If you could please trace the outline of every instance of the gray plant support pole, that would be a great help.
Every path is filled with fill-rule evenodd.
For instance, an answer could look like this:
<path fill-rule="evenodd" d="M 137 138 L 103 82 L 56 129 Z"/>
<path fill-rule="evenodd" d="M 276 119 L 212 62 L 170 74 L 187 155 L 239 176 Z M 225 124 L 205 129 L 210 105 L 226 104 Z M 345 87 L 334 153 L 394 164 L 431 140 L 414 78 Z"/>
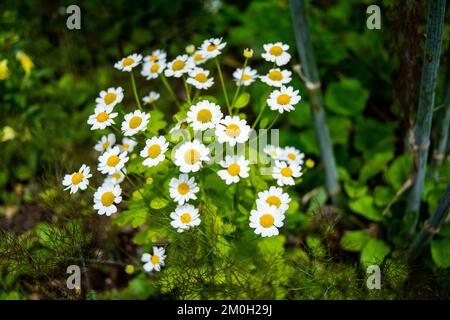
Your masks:
<path fill-rule="evenodd" d="M 449 215 L 450 211 L 450 182 L 445 191 L 443 196 L 440 201 L 437 208 L 433 214 L 428 221 L 426 221 L 423 228 L 419 233 L 410 248 L 409 247 L 408 256 L 411 261 L 418 257 L 422 251 L 428 244 L 434 234 L 438 233 L 441 227 L 444 223 Z"/>
<path fill-rule="evenodd" d="M 437 166 L 441 165 L 446 153 L 447 144 L 449 132 L 450 120 L 450 45 L 447 51 L 447 59 L 446 72 L 444 81 L 444 85 L 442 105 L 442 109 L 437 112 L 438 113 L 436 119 L 438 123 L 437 128 L 437 133 L 435 147 L 433 154 L 434 165 Z"/>
<path fill-rule="evenodd" d="M 415 232 L 419 216 L 420 205 L 427 165 L 428 153 L 430 142 L 430 135 L 434 105 L 436 82 L 441 50 L 445 11 L 446 0 L 429 0 L 428 4 L 427 35 L 422 70 L 419 101 L 415 132 L 415 150 L 412 151 L 417 155 L 416 159 L 417 173 L 413 186 L 409 195 L 407 206 L 407 212 L 414 212 L 414 222 L 411 228 L 411 233 Z"/>
<path fill-rule="evenodd" d="M 304 0 L 290 0 L 292 18 L 298 53 L 305 82 L 310 98 L 312 110 L 314 125 L 318 141 L 321 154 L 321 158 L 325 169 L 326 186 L 329 194 L 334 202 L 337 202 L 337 197 L 340 192 L 340 187 L 338 181 L 338 176 L 335 159 L 323 106 L 323 98 L 318 71 L 315 60 L 307 21 L 305 4 Z"/>

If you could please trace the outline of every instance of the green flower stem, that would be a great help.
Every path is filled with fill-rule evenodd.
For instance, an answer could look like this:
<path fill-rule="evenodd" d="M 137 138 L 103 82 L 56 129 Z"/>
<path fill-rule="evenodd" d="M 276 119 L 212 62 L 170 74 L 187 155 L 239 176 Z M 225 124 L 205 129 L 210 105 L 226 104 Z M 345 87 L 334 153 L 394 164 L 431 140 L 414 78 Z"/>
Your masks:
<path fill-rule="evenodd" d="M 216 56 L 215 60 L 217 69 L 221 83 L 222 88 L 225 99 L 229 114 L 231 115 L 231 108 L 226 89 L 224 81 L 223 76 L 219 62 Z"/>
<path fill-rule="evenodd" d="M 169 93 L 169 94 L 179 108 L 180 106 L 180 104 L 171 86 L 164 75 L 161 73 L 160 77 L 166 89 Z"/>
<path fill-rule="evenodd" d="M 141 193 L 140 187 L 139 189 L 136 185 L 128 175 L 128 174 L 121 170 L 122 174 L 124 174 L 125 177 L 136 190 L 141 195 L 143 200 L 148 204 L 149 203 L 142 192 Z"/>
<path fill-rule="evenodd" d="M 260 120 L 265 109 L 267 105 L 268 104 L 264 104 L 259 113 L 252 126 L 252 129 L 254 129 Z"/>
<path fill-rule="evenodd" d="M 111 125 L 111 126 L 115 131 L 121 135 L 122 133 L 120 129 L 119 131 L 119 127 L 118 129 L 115 125 Z"/>
<path fill-rule="evenodd" d="M 279 118 L 280 117 L 280 113 L 277 113 L 277 114 L 269 126 L 268 126 L 267 130 L 270 130 L 275 124 Z"/>
<path fill-rule="evenodd" d="M 184 87 L 185 87 L 187 102 L 190 104 L 188 105 L 192 105 L 192 103 L 190 95 L 190 88 L 186 81 L 186 79 L 184 75 L 182 76 Z"/>
<path fill-rule="evenodd" d="M 244 76 L 244 71 L 246 67 L 248 62 L 248 58 L 246 58 L 243 65 L 241 78 L 237 86 L 237 88 L 235 92 L 234 96 L 232 100 L 231 107 L 231 111 L 232 111 L 234 107 L 239 94 L 240 89 L 242 85 L 242 83 Z"/>
<path fill-rule="evenodd" d="M 137 89 L 135 81 L 134 74 L 133 70 L 132 69 L 130 73 L 132 85 L 135 98 L 137 104 L 139 109 L 142 111 L 143 110 L 141 105 L 139 97 L 137 91 Z"/>

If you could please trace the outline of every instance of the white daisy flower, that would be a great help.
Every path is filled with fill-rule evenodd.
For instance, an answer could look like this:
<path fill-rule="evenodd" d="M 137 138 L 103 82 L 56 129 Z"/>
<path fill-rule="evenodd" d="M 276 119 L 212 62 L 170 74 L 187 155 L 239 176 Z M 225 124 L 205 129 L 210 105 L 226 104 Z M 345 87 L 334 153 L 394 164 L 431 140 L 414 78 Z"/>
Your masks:
<path fill-rule="evenodd" d="M 278 42 L 276 43 L 271 43 L 263 45 L 265 51 L 262 55 L 263 58 L 267 61 L 271 62 L 275 62 L 277 66 L 281 66 L 286 64 L 290 61 L 291 55 L 286 51 L 289 50 L 289 45 L 281 43 L 282 42 Z"/>
<path fill-rule="evenodd" d="M 271 186 L 269 189 L 258 193 L 258 200 L 257 198 L 256 203 L 259 207 L 265 204 L 271 206 L 275 206 L 282 214 L 289 208 L 289 204 L 291 200 L 288 194 L 284 193 L 282 188 Z"/>
<path fill-rule="evenodd" d="M 298 163 L 292 162 L 293 163 L 288 163 L 284 161 L 280 161 L 276 160 L 274 168 L 273 167 L 272 177 L 277 180 L 277 184 L 280 186 L 291 185 L 295 185 L 294 178 L 302 176 L 301 167 Z"/>
<path fill-rule="evenodd" d="M 157 165 L 165 159 L 165 152 L 167 152 L 169 144 L 166 140 L 164 136 L 157 137 L 153 137 L 146 140 L 146 145 L 142 151 L 140 152 L 140 156 L 144 158 L 143 165 L 148 167 L 152 167 Z"/>
<path fill-rule="evenodd" d="M 255 81 L 258 77 L 257 70 L 255 70 L 247 66 L 244 70 L 241 68 L 236 69 L 233 73 L 233 78 L 238 86 L 240 82 L 242 86 L 248 86 Z"/>
<path fill-rule="evenodd" d="M 115 107 L 114 106 L 122 101 L 124 96 L 123 94 L 123 90 L 121 87 L 113 88 L 115 87 L 111 87 L 106 90 L 107 91 L 104 90 L 99 93 L 99 97 L 97 97 L 95 101 L 97 105 L 111 106 Z"/>
<path fill-rule="evenodd" d="M 267 104 L 269 105 L 271 110 L 277 110 L 281 115 L 284 111 L 288 112 L 295 109 L 294 107 L 301 99 L 298 89 L 294 91 L 293 87 L 281 86 L 281 90 L 275 90 L 272 92 L 267 100 Z"/>
<path fill-rule="evenodd" d="M 94 209 L 97 210 L 99 215 L 107 214 L 105 215 L 109 216 L 117 212 L 117 208 L 115 204 L 119 204 L 122 200 L 121 193 L 121 187 L 118 185 L 109 184 L 105 184 L 100 186 L 94 194 Z"/>
<path fill-rule="evenodd" d="M 295 162 L 299 164 L 303 164 L 305 155 L 295 148 L 293 147 L 288 147 L 285 147 L 283 151 L 282 159 L 288 162 L 288 163 L 293 162 Z"/>
<path fill-rule="evenodd" d="M 133 112 L 126 114 L 123 121 L 121 126 L 121 130 L 123 131 L 125 136 L 132 136 L 141 131 L 147 130 L 146 129 L 150 118 L 150 114 L 137 110 Z"/>
<path fill-rule="evenodd" d="M 160 98 L 160 94 L 154 91 L 150 91 L 148 95 L 144 97 L 143 96 L 143 100 L 144 104 L 151 104 L 158 100 Z"/>
<path fill-rule="evenodd" d="M 282 85 L 290 82 L 291 78 L 292 72 L 287 70 L 282 70 L 279 68 L 274 68 L 276 69 L 272 69 L 265 75 L 260 77 L 261 81 L 271 86 L 277 87 L 281 87 Z"/>
<path fill-rule="evenodd" d="M 196 194 L 199 190 L 199 187 L 198 187 L 194 177 L 189 178 L 188 174 L 180 174 L 178 178 L 172 178 L 169 184 L 169 189 L 170 197 L 176 202 L 180 205 L 182 205 L 190 200 L 197 200 Z"/>
<path fill-rule="evenodd" d="M 277 160 L 282 158 L 283 153 L 283 149 L 277 146 L 271 145 L 266 145 L 263 151 L 273 159 Z"/>
<path fill-rule="evenodd" d="M 198 50 L 192 54 L 189 58 L 193 64 L 198 65 L 199 65 L 207 61 L 207 59 L 205 55 L 202 50 Z"/>
<path fill-rule="evenodd" d="M 199 225 L 201 221 L 199 216 L 198 209 L 193 206 L 194 205 L 187 204 L 179 206 L 175 209 L 175 211 L 170 214 L 171 220 L 172 218 L 171 225 L 176 228 L 179 233 L 181 233 L 191 228 Z"/>
<path fill-rule="evenodd" d="M 97 105 L 94 110 L 94 114 L 89 116 L 87 123 L 92 126 L 90 130 L 94 130 L 98 129 L 102 130 L 109 126 L 110 126 L 116 122 L 112 119 L 116 117 L 117 117 L 118 113 L 113 113 L 112 111 L 114 107 L 113 106 L 109 106 Z"/>
<path fill-rule="evenodd" d="M 246 142 L 249 138 L 250 133 L 251 129 L 247 124 L 246 120 L 241 119 L 237 116 L 231 116 L 233 117 L 227 115 L 216 127 L 215 135 L 217 136 L 219 142 L 222 143 L 228 142 L 232 146 L 236 145 L 236 143 L 242 143 Z"/>
<path fill-rule="evenodd" d="M 257 210 L 252 210 L 250 214 L 250 221 L 249 226 L 254 229 L 256 234 L 259 234 L 263 237 L 269 237 L 274 236 L 279 234 L 278 228 L 280 228 L 284 225 L 283 221 L 285 217 L 275 206 L 271 206 L 267 204 L 257 205 Z"/>
<path fill-rule="evenodd" d="M 123 168 L 125 164 L 129 159 L 127 156 L 127 152 L 120 153 L 120 148 L 117 146 L 99 156 L 98 160 L 99 162 L 98 169 L 101 173 L 106 174 L 112 174 Z"/>
<path fill-rule="evenodd" d="M 204 41 L 201 46 L 200 49 L 204 54 L 207 59 L 213 58 L 221 54 L 221 50 L 226 46 L 226 42 L 222 42 L 222 38 L 213 38 L 205 40 Z"/>
<path fill-rule="evenodd" d="M 175 58 L 175 59 L 168 63 L 166 68 L 164 72 L 165 76 L 169 77 L 173 77 L 180 78 L 182 75 L 187 73 L 194 68 L 194 64 L 190 59 L 189 61 L 188 55 L 180 55 Z"/>
<path fill-rule="evenodd" d="M 147 253 L 144 253 L 141 258 L 141 261 L 145 263 L 144 264 L 143 267 L 146 272 L 150 272 L 154 270 L 156 271 L 160 271 L 162 266 L 164 266 L 166 257 L 164 248 L 154 246 L 153 248 L 153 252 L 151 255 Z"/>
<path fill-rule="evenodd" d="M 240 178 L 247 178 L 249 175 L 249 161 L 242 156 L 226 156 L 225 161 L 221 161 L 220 164 L 226 170 L 219 170 L 218 175 L 225 181 L 227 185 L 239 182 Z"/>
<path fill-rule="evenodd" d="M 147 80 L 156 79 L 164 70 L 167 64 L 163 61 L 150 61 L 144 63 L 141 71 L 141 75 L 145 77 L 146 77 Z"/>
<path fill-rule="evenodd" d="M 126 72 L 129 72 L 140 63 L 142 59 L 142 55 L 134 53 L 126 57 L 115 63 L 114 67 L 119 70 Z"/>
<path fill-rule="evenodd" d="M 170 129 L 169 133 L 172 133 L 179 130 L 184 130 L 188 128 L 189 124 L 187 118 L 184 119 L 177 123 L 174 127 Z"/>
<path fill-rule="evenodd" d="M 116 138 L 114 134 L 112 133 L 110 133 L 110 134 L 102 136 L 95 146 L 94 149 L 99 152 L 103 152 L 111 149 L 114 145 L 116 141 Z"/>
<path fill-rule="evenodd" d="M 198 140 L 195 140 L 191 142 L 186 142 L 179 147 L 175 152 L 174 161 L 175 165 L 177 165 L 182 173 L 196 172 L 200 170 L 203 161 L 209 161 L 210 159 L 208 156 L 210 151 L 205 145 L 201 144 Z"/>
<path fill-rule="evenodd" d="M 197 131 L 202 131 L 214 128 L 219 122 L 222 118 L 223 115 L 221 111 L 220 106 L 206 100 L 203 100 L 192 106 L 191 107 L 187 114 L 187 119 L 189 123 L 191 123 L 192 128 Z"/>
<path fill-rule="evenodd" d="M 200 68 L 195 67 L 197 68 L 195 68 L 189 72 L 189 77 L 186 82 L 194 86 L 195 88 L 200 89 L 207 89 L 211 87 L 214 83 L 214 79 L 211 77 L 209 77 L 210 72 L 211 71 Z"/>
<path fill-rule="evenodd" d="M 134 140 L 129 138 L 124 137 L 122 140 L 122 145 L 121 143 L 120 148 L 121 152 L 127 151 L 125 152 L 131 153 L 134 149 L 134 148 L 137 144 L 138 143 Z"/>
<path fill-rule="evenodd" d="M 84 190 L 85 190 L 89 184 L 89 183 L 88 179 L 93 176 L 90 173 L 90 167 L 87 166 L 83 164 L 78 171 L 71 174 L 69 174 L 65 175 L 62 183 L 67 188 L 63 189 L 66 190 L 70 189 L 70 194 L 75 193 L 79 190 L 77 189 Z"/>
<path fill-rule="evenodd" d="M 104 182 L 104 184 L 112 184 L 114 185 L 119 184 L 123 182 L 125 178 L 126 168 L 122 168 L 122 169 L 117 171 L 112 174 L 108 175 Z"/>
<path fill-rule="evenodd" d="M 163 50 L 161 50 L 157 49 L 152 52 L 151 55 L 145 56 L 144 58 L 144 62 L 150 62 L 161 61 L 165 61 L 166 57 L 166 52 Z"/>

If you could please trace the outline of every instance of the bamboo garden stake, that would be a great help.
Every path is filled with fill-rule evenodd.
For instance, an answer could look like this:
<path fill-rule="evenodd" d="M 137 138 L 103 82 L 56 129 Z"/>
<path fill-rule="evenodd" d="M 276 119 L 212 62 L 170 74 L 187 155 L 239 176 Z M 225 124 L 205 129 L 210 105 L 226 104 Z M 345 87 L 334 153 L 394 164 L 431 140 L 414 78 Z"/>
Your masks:
<path fill-rule="evenodd" d="M 292 18 L 297 48 L 301 65 L 301 70 L 297 70 L 304 81 L 309 94 L 314 122 L 315 129 L 319 145 L 321 156 L 325 171 L 326 185 L 329 194 L 334 202 L 337 202 L 337 197 L 340 192 L 340 187 L 338 181 L 338 176 L 336 164 L 331 142 L 323 105 L 323 97 L 317 68 L 315 60 L 306 17 L 306 9 L 304 0 L 290 0 Z"/>

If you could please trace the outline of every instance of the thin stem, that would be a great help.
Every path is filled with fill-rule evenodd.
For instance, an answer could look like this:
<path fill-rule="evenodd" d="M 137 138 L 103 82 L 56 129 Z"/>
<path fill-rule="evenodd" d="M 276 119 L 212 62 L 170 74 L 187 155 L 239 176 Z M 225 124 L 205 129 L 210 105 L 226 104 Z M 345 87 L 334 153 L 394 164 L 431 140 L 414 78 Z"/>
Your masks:
<path fill-rule="evenodd" d="M 185 76 L 184 75 L 182 76 L 184 87 L 185 87 L 187 102 L 190 104 L 188 105 L 192 105 L 192 103 L 190 95 L 190 89 L 188 84 L 187 84 Z"/>
<path fill-rule="evenodd" d="M 226 90 L 226 89 L 224 81 L 223 76 L 219 62 L 217 56 L 215 59 L 216 65 L 220 80 L 223 92 L 228 110 L 228 111 L 231 116 L 231 108 Z"/>
<path fill-rule="evenodd" d="M 267 105 L 268 104 L 264 104 L 259 113 L 252 126 L 252 129 L 254 129 L 259 121 L 260 121 L 262 115 Z"/>
<path fill-rule="evenodd" d="M 171 86 L 164 75 L 161 73 L 160 77 L 166 89 L 169 93 L 169 94 L 179 108 L 180 106 L 180 104 Z"/>
<path fill-rule="evenodd" d="M 271 123 L 266 130 L 269 130 L 273 127 L 280 116 L 280 113 L 277 113 L 277 114 Z"/>
<path fill-rule="evenodd" d="M 138 95 L 135 81 L 134 74 L 133 70 L 132 69 L 130 73 L 132 85 L 135 98 L 137 104 L 139 109 L 142 111 L 143 110 L 141 105 L 140 100 Z"/>
<path fill-rule="evenodd" d="M 118 129 L 115 125 L 111 125 L 111 126 L 117 133 L 122 134 L 122 133 L 119 128 Z"/>
<path fill-rule="evenodd" d="M 234 95 L 231 105 L 231 112 L 233 108 L 234 108 L 236 100 L 239 94 L 240 89 L 242 85 L 243 80 L 245 73 L 246 72 L 244 72 L 247 66 L 248 60 L 248 58 L 246 58 L 243 65 L 241 77 L 238 83 L 237 88 Z"/>
<path fill-rule="evenodd" d="M 141 196 L 144 201 L 148 203 L 148 202 L 144 195 L 141 191 L 132 180 L 128 175 L 128 174 L 121 170 L 122 174 L 124 174 L 125 177 Z"/>

